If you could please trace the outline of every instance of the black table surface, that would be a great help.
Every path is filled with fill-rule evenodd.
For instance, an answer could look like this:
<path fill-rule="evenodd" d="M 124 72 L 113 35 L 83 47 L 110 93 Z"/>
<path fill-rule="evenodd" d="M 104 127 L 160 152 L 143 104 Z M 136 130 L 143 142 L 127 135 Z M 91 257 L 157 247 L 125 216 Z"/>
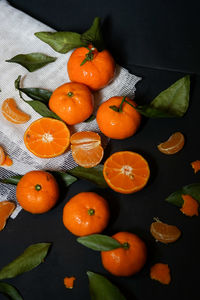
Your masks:
<path fill-rule="evenodd" d="M 21 293 L 25 300 L 67 299 L 80 300 L 90 299 L 87 275 L 85 271 L 90 270 L 106 276 L 112 282 L 118 286 L 127 300 L 166 300 L 170 299 L 193 300 L 199 299 L 199 261 L 200 245 L 198 237 L 200 221 L 199 217 L 188 217 L 182 214 L 177 207 L 167 203 L 165 199 L 169 194 L 185 185 L 199 181 L 200 172 L 195 175 L 190 163 L 195 160 L 200 159 L 199 126 L 200 91 L 199 58 L 200 49 L 195 29 L 199 23 L 196 10 L 191 1 L 187 3 L 183 1 L 152 1 L 110 1 L 93 2 L 88 0 L 84 2 L 76 1 L 52 1 L 42 0 L 28 1 L 18 0 L 9 2 L 13 5 L 58 30 L 83 31 L 90 26 L 94 16 L 99 15 L 103 21 L 103 26 L 108 47 L 118 62 L 135 74 L 140 76 L 144 79 L 137 84 L 136 99 L 137 103 L 146 103 L 150 101 L 161 91 L 180 78 L 187 74 L 191 74 L 191 87 L 190 106 L 184 117 L 169 119 L 144 119 L 141 127 L 137 134 L 126 140 L 111 140 L 106 149 L 104 160 L 111 154 L 117 151 L 128 150 L 137 152 L 143 155 L 150 163 L 151 175 L 148 185 L 141 191 L 130 195 L 123 195 L 115 192 L 110 189 L 101 189 L 86 180 L 79 180 L 65 190 L 57 206 L 49 212 L 41 215 L 33 215 L 22 210 L 14 221 L 9 219 L 6 227 L 0 234 L 1 245 L 0 250 L 0 268 L 12 260 L 31 244 L 41 242 L 52 242 L 52 247 L 44 263 L 32 271 L 5 281 L 14 285 Z M 71 197 L 81 191 L 94 191 L 105 197 L 109 202 L 111 213 L 111 219 L 104 233 L 110 235 L 120 231 L 128 231 L 136 233 L 146 242 L 148 250 L 148 259 L 142 271 L 135 275 L 127 278 L 114 276 L 105 271 L 101 263 L 100 254 L 81 245 L 76 242 L 76 237 L 66 230 L 62 222 L 62 211 L 65 204 Z M 157 217 L 164 222 L 178 226 L 182 232 L 181 238 L 170 246 L 155 241 L 149 231 L 153 217 Z M 165 140 L 175 131 L 181 131 L 186 138 L 185 147 L 178 153 L 168 157 L 157 150 L 157 144 Z M 168 287 L 150 279 L 149 274 L 150 266 L 157 262 L 163 262 L 170 265 L 172 280 Z M 72 275 L 76 277 L 74 288 L 70 291 L 64 287 L 63 277 Z M 6 299 L 1 293 L 0 299 Z"/>

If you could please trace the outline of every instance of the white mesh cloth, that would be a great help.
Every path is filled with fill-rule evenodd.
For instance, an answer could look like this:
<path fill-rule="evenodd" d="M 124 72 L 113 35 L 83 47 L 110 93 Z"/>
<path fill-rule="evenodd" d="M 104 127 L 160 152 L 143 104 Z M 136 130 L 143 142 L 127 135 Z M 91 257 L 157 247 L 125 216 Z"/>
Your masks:
<path fill-rule="evenodd" d="M 54 170 L 66 170 L 75 166 L 69 149 L 65 154 L 55 158 L 47 159 L 42 159 L 35 156 L 26 149 L 23 140 L 23 135 L 27 127 L 35 120 L 42 117 L 19 97 L 18 91 L 15 90 L 14 83 L 18 76 L 22 74 L 23 82 L 23 87 L 36 87 L 48 89 L 52 91 L 60 85 L 69 81 L 67 70 L 67 62 L 71 53 L 64 54 L 60 54 L 56 52 L 47 45 L 34 36 L 34 33 L 40 31 L 54 31 L 54 30 L 13 7 L 6 0 L 0 0 L 0 39 L 1 43 L 0 50 L 0 90 L 0 107 L 6 98 L 14 98 L 21 109 L 31 115 L 30 121 L 25 124 L 13 124 L 6 120 L 0 112 L 0 145 L 4 148 L 6 153 L 13 159 L 13 166 L 0 168 L 0 178 L 4 178 L 16 174 L 24 174 L 29 171 L 37 169 Z M 117 66 L 115 78 L 108 86 L 94 94 L 96 109 L 100 102 L 104 101 L 113 96 L 125 96 L 134 97 L 135 85 L 141 78 L 131 74 L 124 68 Z M 18 64 L 5 62 L 5 60 L 9 59 L 18 54 L 28 54 L 26 53 L 41 52 L 47 55 L 57 57 L 56 61 L 36 71 L 31 73 Z M 15 188 L 10 185 L 0 184 L 0 201 L 8 199 L 8 200 L 15 200 Z M 95 119 L 88 123 L 81 123 L 69 129 L 73 132 L 76 131 L 89 130 L 98 132 L 98 126 Z M 19 205 L 12 216 L 14 218 L 20 210 Z M 105 136 L 103 139 L 106 145 Z"/>

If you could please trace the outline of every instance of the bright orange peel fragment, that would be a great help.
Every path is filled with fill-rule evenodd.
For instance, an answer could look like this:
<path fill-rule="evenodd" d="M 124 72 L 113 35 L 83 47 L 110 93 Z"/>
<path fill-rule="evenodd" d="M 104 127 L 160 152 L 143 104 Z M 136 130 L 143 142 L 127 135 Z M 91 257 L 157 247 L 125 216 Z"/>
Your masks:
<path fill-rule="evenodd" d="M 150 278 L 158 281 L 163 284 L 167 285 L 171 282 L 171 278 L 169 266 L 167 264 L 161 263 L 157 263 L 153 265 L 150 270 Z"/>
<path fill-rule="evenodd" d="M 6 222 L 8 218 L 12 213 L 14 210 L 16 206 L 14 202 L 10 201 L 1 201 L 0 204 L 0 232 L 5 227 L 6 223 Z"/>
<path fill-rule="evenodd" d="M 191 217 L 196 215 L 197 217 L 198 215 L 198 211 L 199 205 L 197 201 L 192 197 L 189 195 L 182 195 L 182 198 L 184 202 L 181 209 L 179 210 L 183 213 L 188 216 L 192 216 Z"/>
<path fill-rule="evenodd" d="M 73 276 L 71 277 L 65 277 L 64 280 L 64 284 L 66 288 L 71 289 L 73 288 L 75 279 L 77 279 Z"/>
<path fill-rule="evenodd" d="M 194 173 L 197 173 L 200 169 L 200 160 L 196 160 L 196 161 L 191 162 L 191 165 L 194 170 Z"/>

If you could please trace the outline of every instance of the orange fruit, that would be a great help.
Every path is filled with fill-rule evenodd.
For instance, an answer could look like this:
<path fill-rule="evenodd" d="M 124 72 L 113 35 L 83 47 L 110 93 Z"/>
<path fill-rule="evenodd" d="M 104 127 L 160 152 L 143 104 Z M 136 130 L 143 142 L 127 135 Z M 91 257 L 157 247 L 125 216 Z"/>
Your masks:
<path fill-rule="evenodd" d="M 79 165 L 86 168 L 90 168 L 95 166 L 100 163 L 103 157 L 104 151 L 101 145 L 101 139 L 98 133 L 97 133 L 90 131 L 81 131 L 83 132 L 78 132 L 73 134 L 71 137 L 71 149 L 73 158 L 76 162 Z"/>
<path fill-rule="evenodd" d="M 16 207 L 15 203 L 10 201 L 1 201 L 0 204 L 0 232 L 5 227 L 6 223 L 6 222 L 8 218 L 13 212 Z"/>
<path fill-rule="evenodd" d="M 0 165 L 3 165 L 5 161 L 6 156 L 3 148 L 0 146 Z"/>
<path fill-rule="evenodd" d="M 66 288 L 71 289 L 73 288 L 74 282 L 76 278 L 73 276 L 71 277 L 65 277 L 64 280 L 64 284 Z"/>
<path fill-rule="evenodd" d="M 105 161 L 103 170 L 103 174 L 106 181 L 110 188 L 120 193 L 127 194 L 133 193 L 138 191 L 142 189 L 146 185 L 150 175 L 150 171 L 149 166 L 146 160 L 139 154 L 134 152 L 128 151 L 121 151 L 113 154 Z"/>
<path fill-rule="evenodd" d="M 198 216 L 198 212 L 199 204 L 194 198 L 189 195 L 182 195 L 182 198 L 184 202 L 181 209 L 179 210 L 183 213 L 188 216 L 192 216 L 191 217 L 195 215 Z"/>
<path fill-rule="evenodd" d="M 180 132 L 175 132 L 170 136 L 168 140 L 158 145 L 157 147 L 159 151 L 165 154 L 169 154 L 168 155 L 177 153 L 178 152 L 183 148 L 185 141 L 184 135 Z"/>
<path fill-rule="evenodd" d="M 151 267 L 150 271 L 150 275 L 151 279 L 152 279 L 156 280 L 163 284 L 169 284 L 171 282 L 171 278 L 169 266 L 167 264 L 161 263 L 157 263 Z"/>
<path fill-rule="evenodd" d="M 105 86 L 113 79 L 115 71 L 115 63 L 113 58 L 110 53 L 106 49 L 100 52 L 92 46 L 87 47 L 81 47 L 74 50 L 70 57 L 68 61 L 67 68 L 69 77 L 71 81 L 77 82 L 85 84 L 93 90 L 99 90 Z"/>
<path fill-rule="evenodd" d="M 180 237 L 181 233 L 181 232 L 177 227 L 173 225 L 169 225 L 160 221 L 161 220 L 156 219 L 156 221 L 152 223 L 150 227 L 150 231 L 154 238 L 159 241 L 163 243 L 170 243 L 174 242 Z"/>
<path fill-rule="evenodd" d="M 70 132 L 68 128 L 64 122 L 51 118 L 41 118 L 31 123 L 27 129 L 24 135 L 24 142 L 27 149 L 35 155 L 42 158 L 49 158 L 58 156 L 64 153 L 68 147 L 70 142 Z"/>
<path fill-rule="evenodd" d="M 63 221 L 64 225 L 69 231 L 75 235 L 79 236 L 83 236 L 95 233 L 99 233 L 103 231 L 107 225 L 109 220 L 109 209 L 107 201 L 99 195 L 93 192 L 81 192 L 73 197 L 68 201 L 64 207 L 63 212 Z"/>
<path fill-rule="evenodd" d="M 195 175 L 200 169 L 200 160 L 195 160 L 197 161 L 193 161 L 191 164 L 191 165 L 194 170 Z"/>
<path fill-rule="evenodd" d="M 124 139 L 129 137 L 135 134 L 140 125 L 141 121 L 141 114 L 133 107 L 136 107 L 136 103 L 132 100 L 125 97 L 121 97 L 115 96 L 102 103 L 99 107 L 97 111 L 96 120 L 98 124 L 100 131 L 105 135 L 110 138 L 115 139 Z"/>
<path fill-rule="evenodd" d="M 16 103 L 14 99 L 13 98 L 9 98 L 5 100 L 4 101 L 2 105 L 1 110 L 3 115 L 6 119 L 7 120 L 13 123 L 18 124 L 22 124 L 27 122 L 28 120 L 29 122 L 30 117 L 28 114 L 22 111 L 18 108 Z"/>
<path fill-rule="evenodd" d="M 112 250 L 106 251 L 102 251 L 101 254 L 102 263 L 105 269 L 115 276 L 130 276 L 140 271 L 144 265 L 146 261 L 147 251 L 145 243 L 135 234 L 127 232 L 119 232 L 112 236 L 116 240 L 121 243 L 122 247 Z"/>
<path fill-rule="evenodd" d="M 93 111 L 94 105 L 93 95 L 87 86 L 83 84 L 79 83 L 69 82 L 71 83 L 66 83 L 58 87 L 52 94 L 49 101 L 49 108 L 54 112 L 64 121 L 69 125 L 73 125 L 84 121 L 90 117 Z"/>
<path fill-rule="evenodd" d="M 45 171 L 30 171 L 23 176 L 20 180 L 17 185 L 16 192 L 16 197 L 19 203 L 23 209 L 31 213 L 36 214 L 44 213 L 48 211 L 54 207 L 58 200 L 59 196 L 59 187 L 53 175 Z"/>

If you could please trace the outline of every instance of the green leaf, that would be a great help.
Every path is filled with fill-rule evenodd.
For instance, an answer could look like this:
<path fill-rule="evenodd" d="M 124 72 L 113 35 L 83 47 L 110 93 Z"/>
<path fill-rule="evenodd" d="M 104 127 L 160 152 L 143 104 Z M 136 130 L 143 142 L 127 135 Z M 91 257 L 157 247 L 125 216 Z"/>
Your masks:
<path fill-rule="evenodd" d="M 35 35 L 37 37 L 41 40 L 46 43 L 51 47 L 57 52 L 62 53 L 64 54 L 73 49 L 76 48 L 83 46 L 87 46 L 87 44 L 81 40 L 81 35 L 77 33 L 73 32 L 36 32 Z"/>
<path fill-rule="evenodd" d="M 91 300 L 125 300 L 127 299 L 123 296 L 118 288 L 118 287 L 111 283 L 108 279 L 103 276 L 93 272 L 89 271 L 87 273 L 89 280 L 89 285 Z"/>
<path fill-rule="evenodd" d="M 53 171 L 53 172 L 50 171 L 55 177 L 58 181 L 62 183 L 65 187 L 67 187 L 76 181 L 77 181 L 77 178 L 71 175 L 64 172 Z"/>
<path fill-rule="evenodd" d="M 49 243 L 37 243 L 39 244 L 34 244 L 25 249 L 23 253 L 10 263 L 4 267 L 0 270 L 0 280 L 2 279 L 11 278 L 15 277 L 21 274 L 29 271 L 36 267 L 42 262 L 43 262 L 45 257 L 46 257 L 48 250 L 51 244 Z"/>
<path fill-rule="evenodd" d="M 182 117 L 186 112 L 188 108 L 189 104 L 190 83 L 190 79 L 189 75 L 186 76 L 180 79 L 173 84 L 167 89 L 161 92 L 149 105 L 137 106 L 136 109 L 142 114 L 148 117 L 155 118 L 159 118 Z"/>
<path fill-rule="evenodd" d="M 91 116 L 83 122 L 87 123 L 93 121 L 95 118 L 94 114 L 93 116 L 92 114 Z"/>
<path fill-rule="evenodd" d="M 46 89 L 36 88 L 20 88 L 19 86 L 18 90 L 21 92 L 22 92 L 32 99 L 35 100 L 36 100 L 46 103 L 47 105 L 52 94 L 52 92 Z"/>
<path fill-rule="evenodd" d="M 169 195 L 166 199 L 166 201 L 179 207 L 183 207 L 182 206 L 184 202 L 182 198 L 182 195 L 189 195 L 199 202 L 200 204 L 200 183 L 195 183 L 193 184 L 187 185 L 185 186 L 181 189 Z"/>
<path fill-rule="evenodd" d="M 100 251 L 107 251 L 122 247 L 122 246 L 118 241 L 113 238 L 112 237 L 100 234 L 94 234 L 86 236 L 77 238 L 77 242 L 93 250 Z"/>
<path fill-rule="evenodd" d="M 104 178 L 103 173 L 103 164 L 102 166 L 101 164 L 97 166 L 92 168 L 86 168 L 79 166 L 67 171 L 67 173 L 79 178 L 88 180 L 96 184 L 100 187 L 103 188 L 107 188 L 108 186 Z"/>
<path fill-rule="evenodd" d="M 81 41 L 82 41 L 88 45 L 88 44 L 92 44 L 93 45 L 100 51 L 104 49 L 105 48 L 102 34 L 101 30 L 100 19 L 99 17 L 95 17 L 95 18 L 91 27 L 85 32 L 81 35 Z"/>
<path fill-rule="evenodd" d="M 14 300 L 23 300 L 23 299 L 19 293 L 16 289 L 16 288 L 9 284 L 8 283 L 0 282 L 0 293 L 1 293 L 7 296 L 9 299 Z"/>
<path fill-rule="evenodd" d="M 13 185 L 17 185 L 19 181 L 22 177 L 22 175 L 15 175 L 17 176 L 13 176 L 9 178 L 1 179 L 0 180 L 1 183 L 12 184 Z"/>
<path fill-rule="evenodd" d="M 27 69 L 28 71 L 33 72 L 41 68 L 50 63 L 54 62 L 56 59 L 56 57 L 54 57 L 48 56 L 42 53 L 31 53 L 27 54 L 21 54 L 17 55 L 12 58 L 8 60 L 6 60 L 6 62 L 17 63 L 21 65 Z"/>

